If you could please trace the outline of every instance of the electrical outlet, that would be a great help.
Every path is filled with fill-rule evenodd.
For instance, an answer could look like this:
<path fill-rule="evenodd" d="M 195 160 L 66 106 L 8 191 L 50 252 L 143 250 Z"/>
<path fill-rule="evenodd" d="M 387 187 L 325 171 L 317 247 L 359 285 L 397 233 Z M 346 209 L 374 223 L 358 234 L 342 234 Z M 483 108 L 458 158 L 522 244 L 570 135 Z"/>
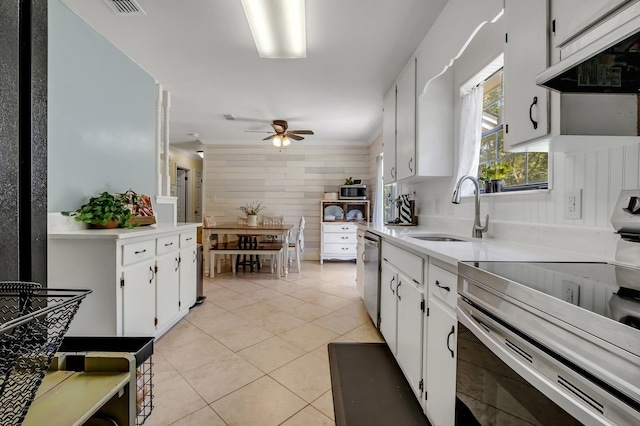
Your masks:
<path fill-rule="evenodd" d="M 581 219 L 582 205 L 582 189 L 578 190 L 571 190 L 565 191 L 564 202 L 564 215 L 563 215 L 565 219 Z"/>

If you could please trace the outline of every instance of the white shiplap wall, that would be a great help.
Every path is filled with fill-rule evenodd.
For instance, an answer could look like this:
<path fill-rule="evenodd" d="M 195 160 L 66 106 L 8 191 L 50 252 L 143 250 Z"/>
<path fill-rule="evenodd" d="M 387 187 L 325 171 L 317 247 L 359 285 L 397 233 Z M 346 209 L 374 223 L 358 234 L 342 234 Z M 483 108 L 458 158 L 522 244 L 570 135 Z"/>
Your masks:
<path fill-rule="evenodd" d="M 205 146 L 204 175 L 204 206 L 206 215 L 213 215 L 217 223 L 234 222 L 238 216 L 244 216 L 238 207 L 254 200 L 262 200 L 266 209 L 259 214 L 266 215 L 285 215 L 285 222 L 297 225 L 301 216 L 305 216 L 305 259 L 318 259 L 320 234 L 320 201 L 326 192 L 336 192 L 347 176 L 366 181 L 370 178 L 369 146 L 344 147 L 338 146 L 309 146 L 301 142 L 284 149 L 269 146 L 233 146 L 209 145 Z"/>

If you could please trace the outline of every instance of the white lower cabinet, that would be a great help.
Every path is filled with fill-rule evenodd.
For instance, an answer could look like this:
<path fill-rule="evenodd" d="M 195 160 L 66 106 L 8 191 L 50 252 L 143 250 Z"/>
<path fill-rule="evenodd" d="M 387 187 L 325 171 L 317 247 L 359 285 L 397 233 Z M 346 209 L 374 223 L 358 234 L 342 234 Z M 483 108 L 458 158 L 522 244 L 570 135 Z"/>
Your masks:
<path fill-rule="evenodd" d="M 180 265 L 179 258 L 179 252 L 176 250 L 175 252 L 159 256 L 156 261 L 157 266 L 156 281 L 156 307 L 157 329 L 163 329 L 169 322 L 172 318 L 176 316 L 179 310 L 179 269 Z"/>
<path fill-rule="evenodd" d="M 395 357 L 416 396 L 421 399 L 423 384 L 422 376 L 423 358 L 424 295 L 422 279 L 423 259 L 398 247 L 389 244 L 383 241 L 382 250 L 380 305 L 380 331 Z"/>
<path fill-rule="evenodd" d="M 428 298 L 427 321 L 425 340 L 426 344 L 425 367 L 425 409 L 427 416 L 433 425 L 453 426 L 455 421 L 456 375 L 457 349 L 457 319 L 455 311 L 457 295 L 457 275 L 443 269 L 431 263 L 428 269 Z"/>
<path fill-rule="evenodd" d="M 196 282 L 197 276 L 197 249 L 195 237 L 192 233 L 185 233 L 180 235 L 180 274 L 179 281 L 180 285 L 179 294 L 179 307 L 180 311 L 185 311 L 195 304 L 197 296 L 197 290 L 196 286 L 190 284 Z"/>
<path fill-rule="evenodd" d="M 196 243 L 196 225 L 162 230 L 155 229 L 94 231 L 50 234 L 48 240 L 48 286 L 52 288 L 87 289 L 93 290 L 83 301 L 67 332 L 68 336 L 144 336 L 159 337 L 183 317 L 195 301 L 197 264 Z"/>
<path fill-rule="evenodd" d="M 430 300 L 427 333 L 426 356 L 426 397 L 425 406 L 427 415 L 431 423 L 435 425 L 451 426 L 455 424 L 456 361 L 456 349 L 457 319 L 454 311 L 444 305 L 439 299 L 434 298 Z"/>
<path fill-rule="evenodd" d="M 155 315 L 156 309 L 155 304 L 147 303 L 145 301 L 155 300 L 156 296 L 155 269 L 155 259 L 139 262 L 124 268 L 122 272 L 122 283 L 127 283 L 122 288 L 122 301 L 123 319 L 122 323 L 123 335 L 128 336 L 151 336 L 155 335 Z M 82 308 L 86 307 L 81 304 Z"/>

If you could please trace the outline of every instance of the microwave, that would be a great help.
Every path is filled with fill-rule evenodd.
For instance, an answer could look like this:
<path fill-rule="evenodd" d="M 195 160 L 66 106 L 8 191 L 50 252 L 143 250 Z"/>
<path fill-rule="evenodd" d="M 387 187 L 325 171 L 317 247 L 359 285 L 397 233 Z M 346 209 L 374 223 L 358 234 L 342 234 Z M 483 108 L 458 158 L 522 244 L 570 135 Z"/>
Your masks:
<path fill-rule="evenodd" d="M 366 185 L 344 185 L 340 187 L 340 199 L 351 200 L 366 200 L 367 198 L 366 189 Z"/>

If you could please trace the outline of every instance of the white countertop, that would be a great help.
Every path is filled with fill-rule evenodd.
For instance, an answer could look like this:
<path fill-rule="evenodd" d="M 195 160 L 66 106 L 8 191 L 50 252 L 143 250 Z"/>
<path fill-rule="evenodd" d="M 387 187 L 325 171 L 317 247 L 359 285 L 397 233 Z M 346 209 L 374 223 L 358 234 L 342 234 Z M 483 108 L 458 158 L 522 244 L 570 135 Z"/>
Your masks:
<path fill-rule="evenodd" d="M 561 250 L 504 240 L 488 239 L 478 239 L 469 237 L 469 233 L 461 234 L 445 233 L 433 228 L 423 227 L 391 226 L 371 223 L 367 224 L 359 224 L 359 228 L 370 231 L 395 244 L 440 260 L 457 267 L 457 261 L 567 261 L 600 262 L 608 260 L 602 258 L 569 251 Z M 411 238 L 410 235 L 423 234 L 427 233 L 453 235 L 469 241 L 460 242 L 428 241 Z"/>
<path fill-rule="evenodd" d="M 172 232 L 176 232 L 189 231 L 203 225 L 200 223 L 181 223 L 176 226 L 165 224 L 159 224 L 144 226 L 140 226 L 130 229 L 123 228 L 107 229 L 91 229 L 63 230 L 53 231 L 48 233 L 48 239 L 127 239 Z"/>

